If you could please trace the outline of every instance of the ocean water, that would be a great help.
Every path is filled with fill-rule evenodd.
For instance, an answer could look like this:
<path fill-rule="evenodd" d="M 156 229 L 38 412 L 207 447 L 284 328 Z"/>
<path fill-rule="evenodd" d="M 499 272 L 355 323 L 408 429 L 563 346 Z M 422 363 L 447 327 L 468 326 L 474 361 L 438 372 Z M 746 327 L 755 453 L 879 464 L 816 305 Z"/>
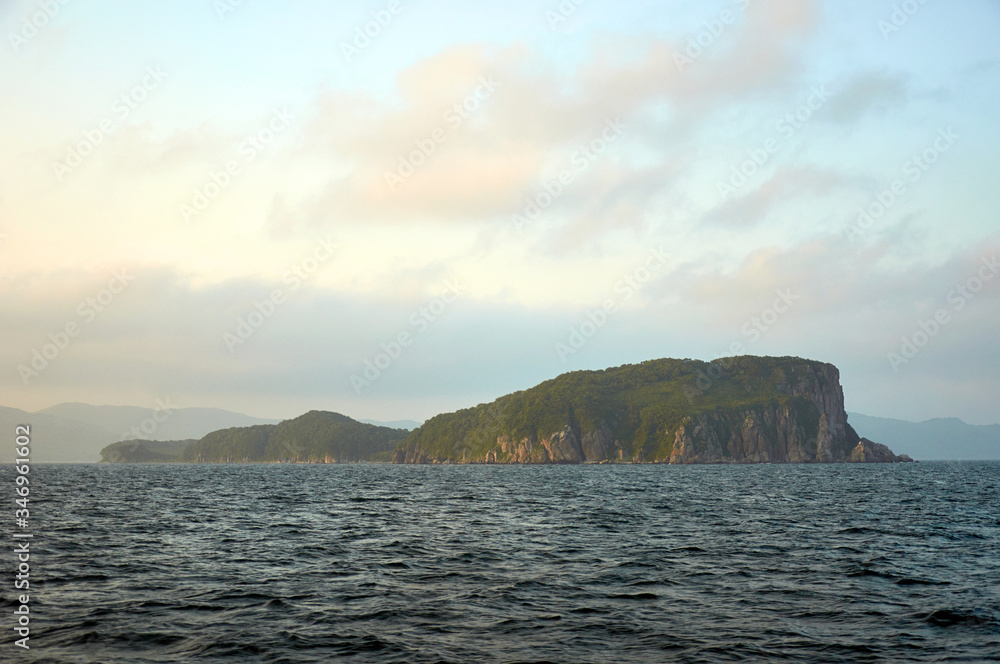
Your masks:
<path fill-rule="evenodd" d="M 1 661 L 126 663 L 163 662 L 503 662 L 903 662 L 979 662 L 1000 659 L 1000 464 L 967 462 L 884 465 L 632 466 L 395 466 L 391 465 L 39 466 L 32 469 L 31 651 L 12 646 L 13 546 L 1 557 L 5 616 Z M 12 498 L 12 467 L 2 467 L 0 477 Z"/>

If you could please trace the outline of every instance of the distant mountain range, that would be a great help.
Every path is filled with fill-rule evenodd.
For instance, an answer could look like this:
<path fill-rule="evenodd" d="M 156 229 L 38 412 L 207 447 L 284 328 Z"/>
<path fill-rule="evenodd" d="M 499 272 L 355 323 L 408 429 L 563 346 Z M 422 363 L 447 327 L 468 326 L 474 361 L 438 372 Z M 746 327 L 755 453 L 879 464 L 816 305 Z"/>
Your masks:
<path fill-rule="evenodd" d="M 876 417 L 855 413 L 849 413 L 849 423 L 863 436 L 887 445 L 899 454 L 907 454 L 917 460 L 1000 460 L 1000 424 L 988 425 L 970 425 L 957 418 L 939 418 L 916 423 L 902 420 Z"/>
<path fill-rule="evenodd" d="M 258 424 L 277 424 L 280 420 L 257 418 L 225 410 L 210 408 L 175 408 L 168 401 L 153 409 L 128 406 L 96 406 L 80 403 L 63 403 L 38 412 L 87 423 L 115 433 L 116 439 L 137 438 L 156 440 L 172 440 L 198 438 L 218 429 L 237 426 L 250 426 Z"/>
<path fill-rule="evenodd" d="M 101 449 L 113 443 L 127 439 L 170 440 L 199 439 L 216 430 L 232 427 L 276 423 L 280 420 L 262 419 L 220 409 L 198 408 L 173 408 L 167 403 L 160 409 L 125 406 L 96 406 L 79 403 L 64 403 L 34 413 L 12 408 L 0 407 L 0 432 L 13 430 L 18 424 L 31 424 L 33 437 L 32 461 L 39 463 L 87 463 L 99 461 Z M 0 445 L 0 463 L 11 463 L 13 459 L 13 445 Z"/>
<path fill-rule="evenodd" d="M 106 429 L 81 421 L 66 419 L 46 413 L 32 413 L 14 408 L 0 407 L 0 436 L 7 435 L 12 441 L 15 427 L 22 424 L 31 424 L 31 461 L 42 463 L 66 463 L 93 462 L 98 459 L 100 449 L 109 443 L 119 440 L 119 436 Z M 0 463 L 12 463 L 14 458 L 14 444 L 0 444 Z"/>

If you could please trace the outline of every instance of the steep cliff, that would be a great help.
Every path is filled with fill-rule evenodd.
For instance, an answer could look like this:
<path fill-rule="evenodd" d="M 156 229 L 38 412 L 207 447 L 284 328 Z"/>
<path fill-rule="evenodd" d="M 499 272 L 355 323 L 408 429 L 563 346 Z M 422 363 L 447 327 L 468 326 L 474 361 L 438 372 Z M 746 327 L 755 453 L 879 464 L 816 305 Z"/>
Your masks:
<path fill-rule="evenodd" d="M 396 463 L 583 463 L 606 462 L 694 463 L 785 463 L 905 460 L 869 441 L 867 447 L 847 422 L 838 370 L 833 365 L 796 358 L 738 357 L 708 362 L 663 359 L 601 371 L 569 373 L 537 386 L 470 409 L 437 416 L 410 434 L 393 456 Z"/>

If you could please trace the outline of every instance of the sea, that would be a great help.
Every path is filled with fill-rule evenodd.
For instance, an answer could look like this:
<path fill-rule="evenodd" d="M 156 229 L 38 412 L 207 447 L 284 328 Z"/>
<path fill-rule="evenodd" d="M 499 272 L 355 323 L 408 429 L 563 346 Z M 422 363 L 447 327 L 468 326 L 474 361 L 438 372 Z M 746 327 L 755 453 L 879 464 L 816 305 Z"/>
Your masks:
<path fill-rule="evenodd" d="M 14 646 L 16 604 L 12 466 L 0 468 L 10 513 L 8 541 L 0 560 L 3 581 L 2 662 L 134 664 L 173 662 L 265 663 L 684 662 L 1000 662 L 1000 462 L 938 462 L 903 464 L 673 466 L 665 465 L 508 466 L 296 465 L 37 465 L 30 470 L 30 650 Z"/>

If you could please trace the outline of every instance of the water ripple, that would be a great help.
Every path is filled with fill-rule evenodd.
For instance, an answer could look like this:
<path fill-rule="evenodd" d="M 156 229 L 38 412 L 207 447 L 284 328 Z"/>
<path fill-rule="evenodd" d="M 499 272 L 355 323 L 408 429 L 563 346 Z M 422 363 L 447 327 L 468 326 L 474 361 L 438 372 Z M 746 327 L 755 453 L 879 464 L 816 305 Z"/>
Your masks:
<path fill-rule="evenodd" d="M 536 467 L 344 465 L 235 466 L 39 466 L 33 471 L 34 525 L 32 580 L 32 647 L 18 661 L 120 664 L 178 662 L 326 662 L 343 656 L 354 662 L 472 662 L 987 661 L 1000 657 L 1000 465 L 993 463 L 923 463 L 877 466 L 550 466 Z M 0 562 L 5 579 L 14 572 L 11 555 Z M 3 467 L 0 478 L 9 483 L 12 469 Z"/>

